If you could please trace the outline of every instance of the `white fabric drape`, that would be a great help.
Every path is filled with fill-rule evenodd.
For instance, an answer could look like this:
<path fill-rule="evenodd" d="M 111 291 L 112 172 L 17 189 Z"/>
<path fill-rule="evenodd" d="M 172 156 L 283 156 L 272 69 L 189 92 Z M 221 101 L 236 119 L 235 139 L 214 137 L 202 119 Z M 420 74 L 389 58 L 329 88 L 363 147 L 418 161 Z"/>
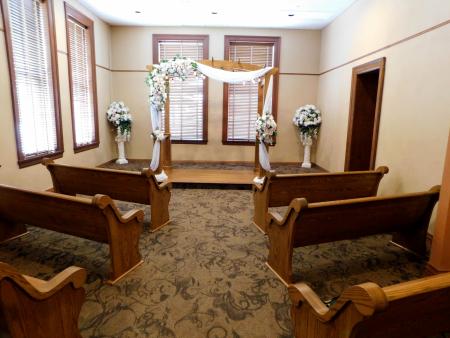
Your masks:
<path fill-rule="evenodd" d="M 154 134 L 161 134 L 161 112 L 152 104 L 150 105 L 151 115 L 152 128 Z M 161 141 L 160 137 L 157 137 L 154 144 L 152 158 L 150 165 L 150 169 L 153 171 L 157 170 L 159 166 L 160 158 Z M 155 175 L 155 177 L 158 182 L 162 182 L 168 179 L 168 177 L 162 169 L 161 173 Z"/>
<path fill-rule="evenodd" d="M 160 140 L 156 139 L 154 144 L 152 158 L 150 165 L 150 170 L 154 171 L 158 168 L 159 164 L 160 156 Z M 153 132 L 157 131 L 155 130 L 160 130 L 160 119 L 161 115 L 160 113 L 153 104 L 150 105 L 151 115 L 151 119 Z"/>
<path fill-rule="evenodd" d="M 263 76 L 273 68 L 271 67 L 266 67 L 262 69 L 253 71 L 235 72 L 227 71 L 220 69 L 197 63 L 198 70 L 204 75 L 210 78 L 231 84 L 237 84 L 250 81 L 253 81 Z M 157 137 L 154 144 L 152 158 L 150 165 L 151 170 L 155 171 L 159 167 L 161 147 L 161 139 L 165 139 L 162 137 Z M 152 104 L 150 105 L 152 126 L 154 134 L 161 134 L 161 112 Z M 260 143 L 259 148 L 259 159 L 261 167 L 267 171 L 271 170 L 268 152 L 264 143 Z M 269 81 L 269 86 L 267 90 L 263 108 L 263 114 L 272 114 L 272 90 L 273 92 L 272 75 Z M 157 180 L 161 182 L 167 179 L 167 175 L 163 171 L 159 174 L 155 175 Z"/>
<path fill-rule="evenodd" d="M 266 67 L 262 69 L 254 71 L 243 71 L 235 72 L 227 71 L 220 69 L 212 67 L 199 63 L 197 63 L 198 70 L 203 74 L 208 77 L 216 80 L 231 84 L 237 84 L 254 80 L 259 78 L 264 75 L 272 69 L 272 67 Z"/>
<path fill-rule="evenodd" d="M 272 105 L 273 83 L 273 76 L 270 76 L 270 78 L 266 95 L 264 102 L 263 110 L 262 114 L 271 115 L 272 115 Z M 269 155 L 266 147 L 264 143 L 260 141 L 259 148 L 259 161 L 262 168 L 267 171 L 270 171 L 271 169 L 269 158 Z"/>

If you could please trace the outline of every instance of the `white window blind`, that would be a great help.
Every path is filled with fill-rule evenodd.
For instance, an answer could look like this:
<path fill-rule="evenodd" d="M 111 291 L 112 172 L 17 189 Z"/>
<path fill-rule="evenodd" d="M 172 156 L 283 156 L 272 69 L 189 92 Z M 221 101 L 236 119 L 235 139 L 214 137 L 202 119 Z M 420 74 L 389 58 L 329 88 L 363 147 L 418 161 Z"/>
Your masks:
<path fill-rule="evenodd" d="M 204 128 L 205 117 L 204 106 L 204 80 L 196 78 L 192 75 L 184 81 L 179 81 L 175 80 L 170 82 L 170 132 L 172 141 L 187 142 L 201 142 L 206 140 L 206 135 Z M 178 55 L 195 60 L 201 60 L 208 57 L 204 54 L 204 44 L 202 40 L 162 40 L 158 42 L 158 49 L 159 61 L 166 59 L 170 59 Z M 165 115 L 163 112 L 163 127 Z"/>
<path fill-rule="evenodd" d="M 36 0 L 16 0 L 7 2 L 9 25 L 10 46 L 12 57 L 12 65 L 14 76 L 14 83 L 16 95 L 16 127 L 19 155 L 19 162 L 41 155 L 51 154 L 60 150 L 57 129 L 57 123 L 54 90 L 50 37 L 47 2 Z"/>
<path fill-rule="evenodd" d="M 227 134 L 226 142 L 255 142 L 256 138 L 255 123 L 257 115 L 258 103 L 258 84 L 248 83 L 244 84 L 232 84 L 228 85 Z M 274 59 L 275 47 L 273 43 L 239 42 L 231 42 L 229 46 L 229 60 L 266 66 L 274 66 Z"/>
<path fill-rule="evenodd" d="M 69 16 L 67 22 L 69 54 L 71 71 L 71 85 L 74 140 L 74 145 L 76 149 L 81 147 L 98 143 L 96 132 L 96 118 L 94 102 L 93 78 L 92 73 L 92 64 L 91 45 L 89 28 L 81 24 Z"/>

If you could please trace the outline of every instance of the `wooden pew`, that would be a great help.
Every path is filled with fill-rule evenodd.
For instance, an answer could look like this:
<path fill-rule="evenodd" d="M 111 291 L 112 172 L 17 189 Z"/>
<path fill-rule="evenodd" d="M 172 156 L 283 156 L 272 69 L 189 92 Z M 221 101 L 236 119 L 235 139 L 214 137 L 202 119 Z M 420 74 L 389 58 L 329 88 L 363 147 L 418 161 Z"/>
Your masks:
<path fill-rule="evenodd" d="M 382 288 L 374 283 L 365 283 L 347 288 L 329 309 L 310 288 L 304 283 L 289 286 L 289 292 L 292 303 L 291 314 L 293 321 L 295 338 L 321 338 L 325 337 L 334 338 L 416 338 L 429 337 L 445 332 L 450 332 L 450 272 Z"/>
<path fill-rule="evenodd" d="M 83 238 L 103 243 L 108 244 L 110 249 L 111 263 L 112 270 L 109 282 L 114 283 L 143 262 L 138 248 L 140 236 L 142 232 L 144 214 L 142 210 L 131 210 L 122 216 L 110 197 L 103 195 L 96 195 L 91 198 L 74 197 L 50 192 L 38 192 L 10 187 L 5 185 L 0 185 L 0 228 L 2 228 L 0 242 L 11 239 L 26 231 L 24 224 L 27 224 Z"/>
<path fill-rule="evenodd" d="M 50 337 L 71 338 L 81 338 L 78 327 L 78 319 L 85 296 L 83 285 L 86 279 L 86 273 L 84 269 L 72 266 L 59 273 L 49 281 L 45 281 L 21 274 L 8 264 L 0 263 L 0 322 L 2 330 L 7 331 L 12 338 L 46 338 Z"/>
<path fill-rule="evenodd" d="M 171 184 L 166 182 L 162 183 L 157 182 L 154 173 L 149 169 L 144 169 L 140 172 L 127 171 L 96 168 L 79 167 L 57 164 L 49 159 L 44 159 L 42 163 L 46 166 L 50 173 L 52 178 L 54 191 L 60 193 L 70 195 L 82 194 L 87 195 L 103 194 L 109 196 L 114 199 L 150 205 L 151 213 L 151 230 L 153 231 L 169 223 L 169 212 L 168 207 L 171 195 Z"/>
<path fill-rule="evenodd" d="M 424 192 L 383 197 L 370 197 L 308 204 L 307 200 L 303 198 L 297 198 L 292 201 L 286 214 L 283 218 L 277 213 L 268 213 L 268 235 L 270 244 L 268 262 L 269 267 L 287 284 L 292 283 L 292 263 L 293 249 L 299 247 L 386 233 L 394 233 L 393 242 L 421 255 L 426 253 L 426 235 L 432 211 L 439 197 L 440 185 Z"/>
<path fill-rule="evenodd" d="M 253 184 L 254 208 L 254 224 L 265 233 L 267 232 L 266 216 L 269 207 L 275 207 L 288 206 L 293 199 L 299 197 L 305 197 L 310 203 L 364 197 L 376 196 L 380 181 L 389 170 L 386 166 L 381 166 L 375 170 L 346 172 L 326 173 L 298 174 L 276 174 L 275 171 L 268 172 L 263 184 Z"/>

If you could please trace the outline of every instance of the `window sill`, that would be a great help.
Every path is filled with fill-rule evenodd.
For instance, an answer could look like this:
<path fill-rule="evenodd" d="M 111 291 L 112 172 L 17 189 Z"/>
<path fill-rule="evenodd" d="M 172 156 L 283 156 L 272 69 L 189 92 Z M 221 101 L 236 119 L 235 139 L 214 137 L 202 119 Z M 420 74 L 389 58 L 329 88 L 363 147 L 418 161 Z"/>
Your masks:
<path fill-rule="evenodd" d="M 208 141 L 207 140 L 199 141 L 185 141 L 175 140 L 171 140 L 171 144 L 202 144 L 206 145 Z"/>
<path fill-rule="evenodd" d="M 229 145 L 246 146 L 255 146 L 255 142 L 243 141 L 222 141 L 222 144 L 225 145 Z M 276 145 L 276 142 L 272 142 L 274 143 L 268 146 L 271 147 L 272 147 Z"/>
<path fill-rule="evenodd" d="M 247 146 L 255 146 L 255 141 L 222 141 L 222 144 L 225 145 L 230 145 Z"/>
<path fill-rule="evenodd" d="M 20 169 L 31 166 L 41 163 L 43 158 L 55 159 L 64 157 L 63 156 L 63 150 L 62 150 L 52 153 L 48 153 L 36 156 L 31 158 L 23 159 L 18 160 L 18 164 Z"/>
<path fill-rule="evenodd" d="M 95 142 L 97 143 L 94 143 L 86 145 L 75 147 L 74 148 L 74 153 L 77 153 L 89 150 L 96 148 L 98 148 L 100 143 L 99 142 Z"/>

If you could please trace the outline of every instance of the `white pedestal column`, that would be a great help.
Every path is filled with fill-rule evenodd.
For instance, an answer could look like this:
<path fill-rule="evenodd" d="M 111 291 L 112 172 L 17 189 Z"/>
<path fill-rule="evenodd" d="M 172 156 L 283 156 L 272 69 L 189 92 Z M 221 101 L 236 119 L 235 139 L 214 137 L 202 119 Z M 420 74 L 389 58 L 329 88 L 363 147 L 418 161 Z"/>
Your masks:
<path fill-rule="evenodd" d="M 312 139 L 307 137 L 303 140 L 304 150 L 304 157 L 302 165 L 302 168 L 311 168 L 312 165 L 311 164 L 310 158 L 311 152 Z"/>
<path fill-rule="evenodd" d="M 115 140 L 116 140 L 118 147 L 118 158 L 116 161 L 117 164 L 127 164 L 128 162 L 125 155 L 125 150 L 124 143 L 126 138 L 122 135 L 118 135 Z"/>

